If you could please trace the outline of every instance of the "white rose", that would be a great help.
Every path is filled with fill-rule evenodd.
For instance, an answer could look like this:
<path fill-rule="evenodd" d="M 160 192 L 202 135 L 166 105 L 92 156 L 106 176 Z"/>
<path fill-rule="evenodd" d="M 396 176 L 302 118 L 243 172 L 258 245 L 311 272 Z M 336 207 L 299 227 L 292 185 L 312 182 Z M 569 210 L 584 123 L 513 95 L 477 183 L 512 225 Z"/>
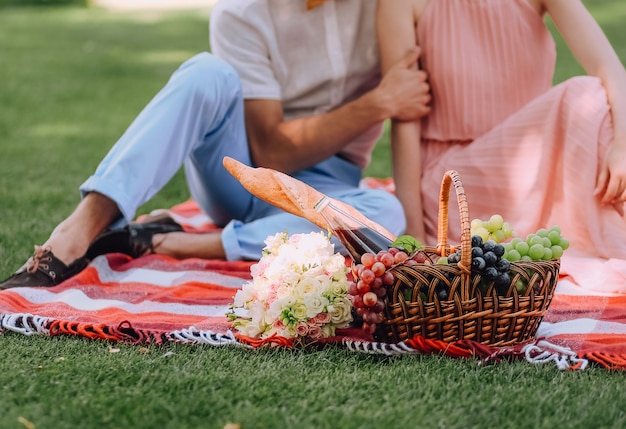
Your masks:
<path fill-rule="evenodd" d="M 345 273 L 347 269 L 344 256 L 336 254 L 326 260 L 324 264 L 324 268 L 329 272 L 334 274 L 339 273 Z"/>
<path fill-rule="evenodd" d="M 337 280 L 333 281 L 328 290 L 333 296 L 341 297 L 346 295 L 348 291 L 348 284 L 347 279 L 344 278 L 343 280 Z"/>
<path fill-rule="evenodd" d="M 291 270 L 287 270 L 283 272 L 282 277 L 282 282 L 286 284 L 293 285 L 294 285 L 301 279 L 302 275 L 299 273 L 295 271 Z"/>
<path fill-rule="evenodd" d="M 304 296 L 304 304 L 306 308 L 306 314 L 307 318 L 311 318 L 322 312 L 326 307 L 329 303 L 328 299 L 320 295 L 314 294 Z"/>
<path fill-rule="evenodd" d="M 347 298 L 343 297 L 337 297 L 332 304 L 332 312 L 330 308 L 328 309 L 331 316 L 331 320 L 333 324 L 340 327 L 344 326 L 353 320 L 352 318 L 351 309 L 352 307 L 350 302 Z"/>
<path fill-rule="evenodd" d="M 303 297 L 307 295 L 319 293 L 323 291 L 323 285 L 319 282 L 318 278 L 304 277 L 299 282 L 294 289 L 294 294 Z"/>
<path fill-rule="evenodd" d="M 319 290 L 320 293 L 328 291 L 332 286 L 332 280 L 327 275 L 323 274 L 318 276 L 316 278 L 320 285 Z"/>
<path fill-rule="evenodd" d="M 292 296 L 292 289 L 288 286 L 283 284 L 278 287 L 276 291 L 276 295 L 278 299 L 284 300 Z M 294 301 L 295 303 L 295 298 Z"/>
<path fill-rule="evenodd" d="M 299 302 L 294 305 L 291 308 L 293 316 L 298 320 L 302 321 L 307 319 L 307 308 L 305 304 Z"/>

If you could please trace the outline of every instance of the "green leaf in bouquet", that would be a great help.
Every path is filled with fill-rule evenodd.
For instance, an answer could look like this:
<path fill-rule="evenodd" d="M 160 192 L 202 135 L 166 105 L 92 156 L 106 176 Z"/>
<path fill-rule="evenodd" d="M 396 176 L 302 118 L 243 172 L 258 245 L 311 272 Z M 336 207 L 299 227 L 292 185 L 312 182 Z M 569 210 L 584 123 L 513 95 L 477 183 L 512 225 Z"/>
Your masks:
<path fill-rule="evenodd" d="M 418 240 L 413 237 L 409 235 L 402 235 L 397 237 L 395 241 L 390 246 L 398 248 L 405 250 L 408 254 L 412 254 L 412 253 L 423 249 L 425 247 Z"/>

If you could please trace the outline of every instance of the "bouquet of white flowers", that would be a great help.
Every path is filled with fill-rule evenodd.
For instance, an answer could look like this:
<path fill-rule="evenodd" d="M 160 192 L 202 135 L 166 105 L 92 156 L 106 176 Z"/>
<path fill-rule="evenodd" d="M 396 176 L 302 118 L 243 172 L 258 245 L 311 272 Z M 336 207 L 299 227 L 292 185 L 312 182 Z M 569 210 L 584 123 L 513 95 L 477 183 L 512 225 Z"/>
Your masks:
<path fill-rule="evenodd" d="M 252 280 L 244 284 L 241 290 L 236 293 L 230 315 L 234 322 L 233 326 L 244 336 L 263 339 L 275 335 L 287 338 L 296 338 L 317 339 L 335 335 L 335 328 L 347 326 L 352 320 L 352 305 L 346 296 L 348 292 L 347 268 L 344 256 L 335 252 L 329 236 L 322 232 L 305 234 L 296 234 L 289 236 L 285 233 L 279 233 L 266 239 L 262 259 L 251 267 Z"/>

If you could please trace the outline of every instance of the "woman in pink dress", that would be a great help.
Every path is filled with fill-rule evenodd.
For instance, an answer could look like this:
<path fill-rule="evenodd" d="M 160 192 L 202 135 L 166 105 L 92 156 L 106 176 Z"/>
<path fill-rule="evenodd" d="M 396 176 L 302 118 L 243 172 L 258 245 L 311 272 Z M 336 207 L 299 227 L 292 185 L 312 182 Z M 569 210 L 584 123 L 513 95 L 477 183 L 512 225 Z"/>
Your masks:
<path fill-rule="evenodd" d="M 436 242 L 439 189 L 444 172 L 451 169 L 459 171 L 467 196 L 471 218 L 487 219 L 494 213 L 500 213 L 522 238 L 542 227 L 559 226 L 571 245 L 562 261 L 562 272 L 573 276 L 577 283 L 590 288 L 626 292 L 626 221 L 623 214 L 626 197 L 626 71 L 598 25 L 579 0 L 395 0 L 378 2 L 377 25 L 383 73 L 410 49 L 420 49 L 420 67 L 428 74 L 432 97 L 430 113 L 419 122 L 393 122 L 391 133 L 394 177 L 397 195 L 407 211 L 407 232 L 432 244 Z M 554 41 L 544 22 L 544 14 L 549 14 L 569 47 L 588 75 L 573 78 L 553 87 L 552 80 L 556 57 Z M 449 233 L 454 240 L 460 240 L 460 224 L 455 195 L 451 195 Z"/>

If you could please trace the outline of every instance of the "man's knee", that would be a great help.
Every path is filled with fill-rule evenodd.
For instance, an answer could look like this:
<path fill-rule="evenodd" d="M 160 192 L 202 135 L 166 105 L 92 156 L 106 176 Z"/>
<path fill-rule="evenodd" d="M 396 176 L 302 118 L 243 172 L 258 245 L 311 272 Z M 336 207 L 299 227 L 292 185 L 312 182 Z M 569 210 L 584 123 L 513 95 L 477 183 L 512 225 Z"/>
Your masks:
<path fill-rule="evenodd" d="M 182 67 L 191 67 L 200 74 L 203 75 L 215 74 L 229 76 L 233 75 L 237 76 L 235 69 L 228 63 L 222 59 L 208 52 L 203 52 L 197 54 L 185 62 Z"/>
<path fill-rule="evenodd" d="M 233 67 L 225 61 L 218 57 L 208 52 L 204 52 L 195 55 L 181 65 L 177 72 L 185 76 L 185 82 L 195 90 L 203 90 L 212 91 L 219 89 L 231 88 L 233 93 L 239 92 L 241 87 L 240 80 L 237 73 Z"/>

